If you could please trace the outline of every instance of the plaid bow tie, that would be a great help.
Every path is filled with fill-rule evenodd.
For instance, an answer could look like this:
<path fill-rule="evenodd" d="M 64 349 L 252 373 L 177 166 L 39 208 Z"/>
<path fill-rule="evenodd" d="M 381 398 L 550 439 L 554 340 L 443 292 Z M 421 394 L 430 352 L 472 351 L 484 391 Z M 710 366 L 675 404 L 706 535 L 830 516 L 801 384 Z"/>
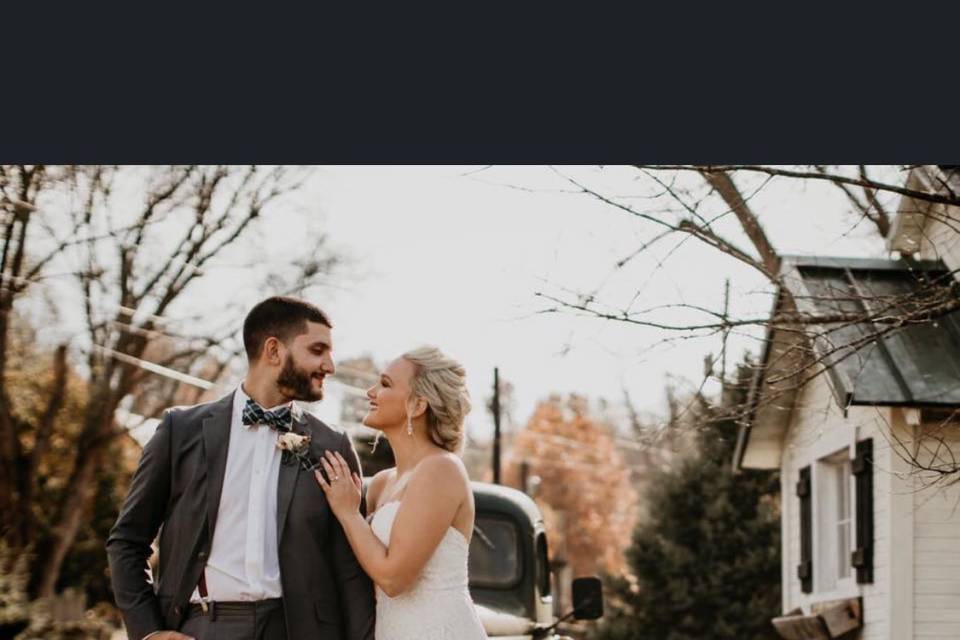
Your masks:
<path fill-rule="evenodd" d="M 253 400 L 248 398 L 242 413 L 242 421 L 244 425 L 250 425 L 254 426 L 264 424 L 275 430 L 282 432 L 289 432 L 292 428 L 292 414 L 289 406 L 284 406 L 278 409 L 272 411 L 266 410 Z"/>

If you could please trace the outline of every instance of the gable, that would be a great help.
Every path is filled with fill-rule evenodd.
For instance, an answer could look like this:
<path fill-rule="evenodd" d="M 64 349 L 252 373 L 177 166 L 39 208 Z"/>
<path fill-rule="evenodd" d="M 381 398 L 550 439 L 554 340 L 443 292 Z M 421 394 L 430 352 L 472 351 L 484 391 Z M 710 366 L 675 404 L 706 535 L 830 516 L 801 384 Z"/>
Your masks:
<path fill-rule="evenodd" d="M 960 408 L 960 299 L 954 278 L 940 262 L 794 257 L 785 259 L 776 303 L 767 332 L 763 353 L 752 384 L 748 411 L 738 435 L 734 464 L 737 468 L 777 468 L 798 389 L 824 371 L 837 406 L 845 414 L 850 406 L 897 406 L 927 408 Z M 785 324 L 783 317 L 815 320 L 806 326 Z"/>

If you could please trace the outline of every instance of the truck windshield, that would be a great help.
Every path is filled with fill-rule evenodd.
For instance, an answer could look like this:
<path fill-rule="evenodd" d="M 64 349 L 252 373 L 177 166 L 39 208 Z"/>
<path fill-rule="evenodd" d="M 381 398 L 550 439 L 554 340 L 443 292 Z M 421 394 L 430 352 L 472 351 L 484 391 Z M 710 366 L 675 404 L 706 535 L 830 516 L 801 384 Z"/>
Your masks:
<path fill-rule="evenodd" d="M 519 536 L 516 526 L 509 520 L 489 516 L 477 515 L 469 551 L 469 576 L 471 587 L 494 587 L 509 588 L 515 585 L 522 575 L 522 569 L 519 553 Z"/>

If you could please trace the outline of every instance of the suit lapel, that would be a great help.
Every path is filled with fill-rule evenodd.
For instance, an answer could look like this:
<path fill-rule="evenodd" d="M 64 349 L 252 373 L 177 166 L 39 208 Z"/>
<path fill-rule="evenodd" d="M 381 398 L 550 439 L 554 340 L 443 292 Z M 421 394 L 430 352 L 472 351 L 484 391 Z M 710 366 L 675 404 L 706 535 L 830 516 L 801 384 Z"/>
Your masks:
<path fill-rule="evenodd" d="M 222 492 L 230 436 L 233 400 L 235 394 L 231 393 L 214 405 L 209 415 L 203 421 L 204 454 L 207 467 L 207 520 L 209 527 L 209 535 L 212 540 L 216 523 L 220 499 Z"/>
<path fill-rule="evenodd" d="M 291 464 L 281 464 L 278 478 L 277 511 L 277 537 L 278 545 L 282 538 L 298 475 L 300 471 L 300 463 Z M 293 431 L 297 433 L 309 432 L 302 410 L 295 402 L 292 406 Z"/>

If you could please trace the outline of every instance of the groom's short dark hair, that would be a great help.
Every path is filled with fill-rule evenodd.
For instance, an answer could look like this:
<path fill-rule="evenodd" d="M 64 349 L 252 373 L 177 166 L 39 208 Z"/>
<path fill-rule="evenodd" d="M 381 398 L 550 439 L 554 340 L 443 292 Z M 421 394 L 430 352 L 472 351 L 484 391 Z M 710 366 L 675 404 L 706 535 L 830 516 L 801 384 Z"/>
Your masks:
<path fill-rule="evenodd" d="M 332 329 L 332 324 L 327 315 L 316 306 L 304 300 L 289 296 L 273 296 L 262 301 L 253 307 L 246 316 L 243 327 L 243 337 L 245 350 L 249 361 L 253 361 L 259 358 L 265 341 L 272 336 L 285 343 L 290 339 L 307 331 L 307 321 L 323 324 Z"/>

